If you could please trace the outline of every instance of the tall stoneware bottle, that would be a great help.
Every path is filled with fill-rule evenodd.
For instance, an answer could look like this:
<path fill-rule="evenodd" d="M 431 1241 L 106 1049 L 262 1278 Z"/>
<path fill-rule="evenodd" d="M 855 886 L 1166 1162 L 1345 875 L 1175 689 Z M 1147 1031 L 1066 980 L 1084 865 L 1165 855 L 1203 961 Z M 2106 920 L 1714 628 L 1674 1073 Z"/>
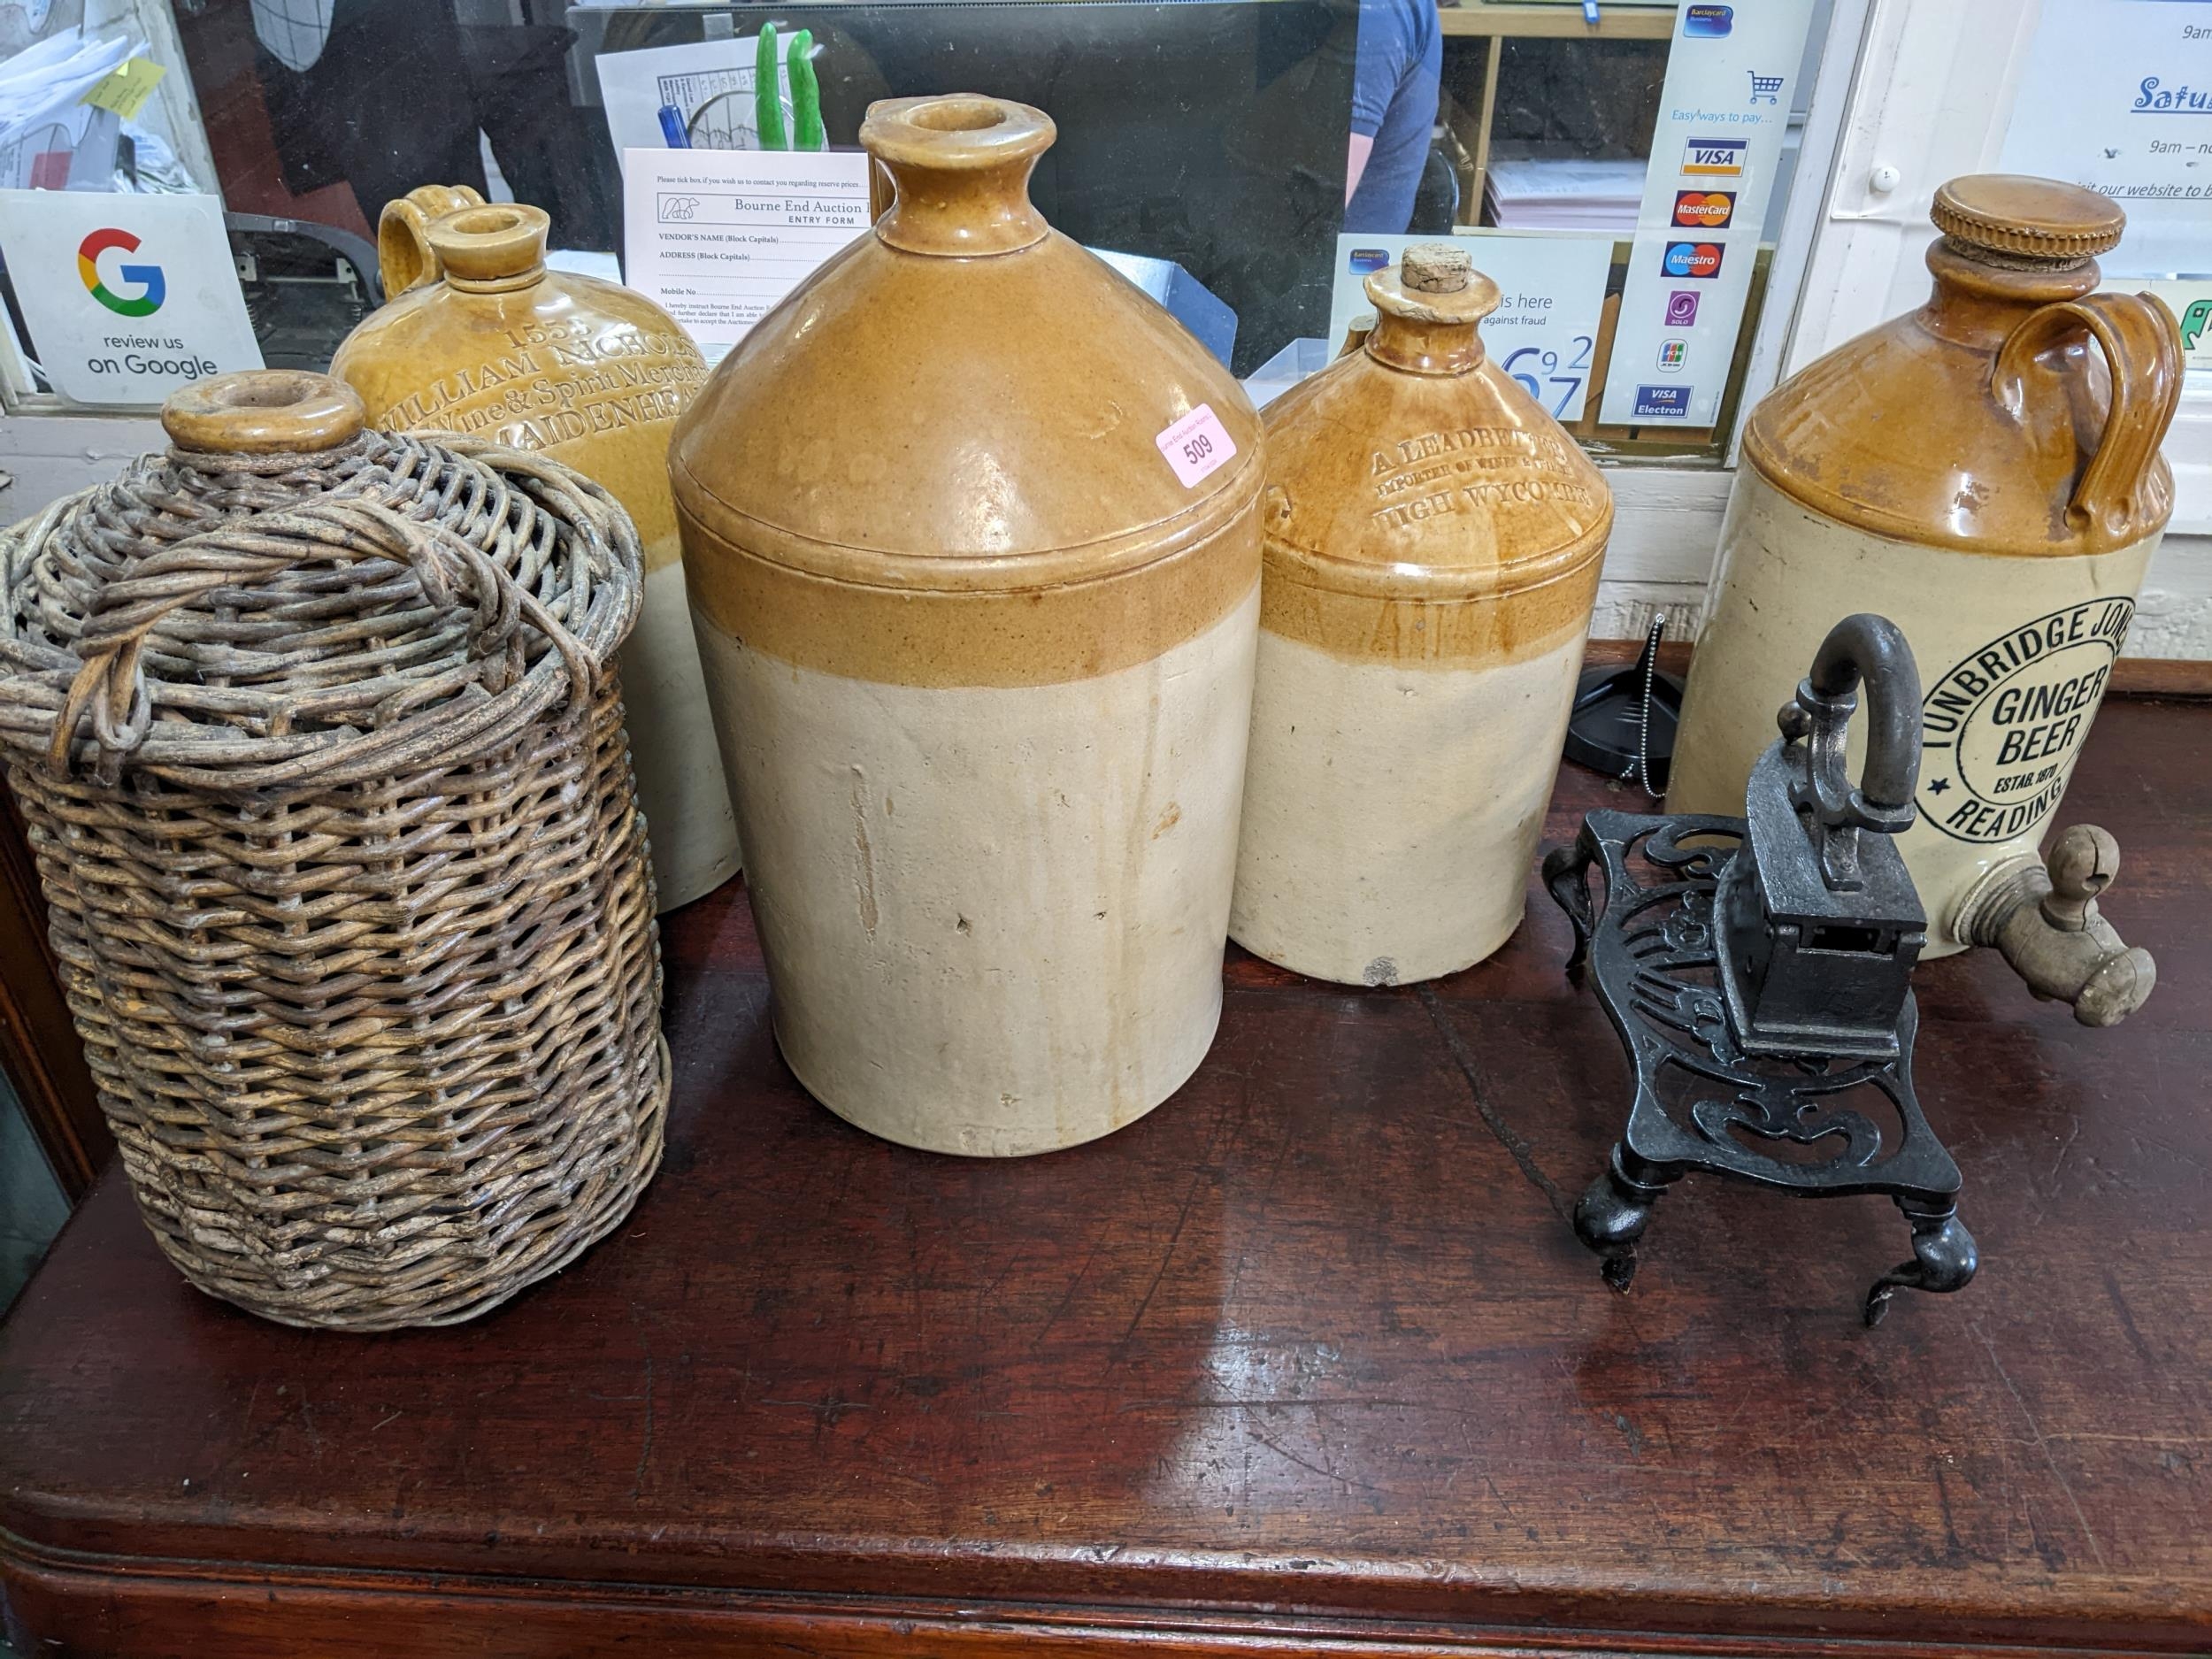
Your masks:
<path fill-rule="evenodd" d="M 1495 950 L 1517 927 L 1578 677 L 1613 509 L 1603 478 L 1548 413 L 1486 356 L 1478 328 L 1500 296 L 1457 245 L 1427 244 L 1366 279 L 1377 320 L 1363 343 L 1269 406 L 1263 617 L 1253 728 L 1232 935 L 1256 955 L 1319 979 L 1375 985 L 1423 980 L 1471 965 Z"/>
<path fill-rule="evenodd" d="M 1775 717 L 1829 626 L 1849 612 L 1873 611 L 1896 620 L 1913 648 L 1925 694 L 1916 821 L 1900 844 L 1929 916 L 1927 956 L 2002 940 L 2008 917 L 2051 889 L 2035 858 L 2108 681 L 2146 568 L 2172 509 L 2172 477 L 2158 449 L 2181 393 L 2179 338 L 2171 313 L 2153 296 L 2101 293 L 2095 256 L 2117 245 L 2124 219 L 2109 199 L 2065 184 L 1985 174 L 1955 180 L 1936 193 L 1929 302 L 1809 365 L 1759 403 L 1747 425 L 1708 618 L 1696 647 L 1672 763 L 1670 810 L 1740 814 L 1750 764 L 1775 737 Z M 2094 986 L 2037 984 L 2095 1024 L 2116 1018 L 2149 991 L 2149 958 L 2139 951 L 2108 956 Z M 2063 897 L 2091 897 L 2110 877 L 2112 854 L 2078 843 L 2052 869 Z M 2060 906 L 2054 925 L 2078 934 L 2080 914 Z"/>
<path fill-rule="evenodd" d="M 343 342 L 331 367 L 362 396 L 372 423 L 390 430 L 467 433 L 553 457 L 605 487 L 632 515 L 642 541 L 648 574 L 641 620 L 621 655 L 628 730 L 661 910 L 708 893 L 738 870 L 739 847 L 688 617 L 665 459 L 674 422 L 706 375 L 703 359 L 678 325 L 646 298 L 615 284 L 544 266 L 549 217 L 535 206 L 471 203 L 472 191 L 427 186 L 389 205 L 380 227 L 380 253 L 390 297 Z"/>
<path fill-rule="evenodd" d="M 964 95 L 877 103 L 860 134 L 896 193 L 884 216 L 764 319 L 715 373 L 678 432 L 671 459 L 695 623 L 738 810 L 782 1051 L 801 1081 L 832 1110 L 887 1139 L 948 1153 L 1038 1153 L 1103 1135 L 1151 1110 L 1196 1068 L 1215 1032 L 1242 785 L 1259 603 L 1260 426 L 1236 383 L 1163 309 L 1046 223 L 1029 201 L 1026 179 L 1056 129 L 1033 107 Z"/>

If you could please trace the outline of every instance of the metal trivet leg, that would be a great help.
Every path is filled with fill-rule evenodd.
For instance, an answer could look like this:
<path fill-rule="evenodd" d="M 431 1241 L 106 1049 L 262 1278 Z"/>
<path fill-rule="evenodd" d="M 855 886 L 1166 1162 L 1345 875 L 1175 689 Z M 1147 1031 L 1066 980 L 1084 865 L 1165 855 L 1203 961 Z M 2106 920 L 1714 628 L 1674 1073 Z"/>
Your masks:
<path fill-rule="evenodd" d="M 1917 1009 L 1909 995 L 1898 1022 L 1896 1056 L 1747 1055 L 1736 1041 L 1719 981 L 1715 895 L 1747 832 L 1744 819 L 1710 817 L 1651 817 L 1601 810 L 1589 814 L 1574 847 L 1555 849 L 1544 860 L 1545 884 L 1577 931 L 1570 976 L 1594 972 L 1598 995 L 1634 1065 L 1637 1088 L 1625 1133 L 1574 1211 L 1577 1236 L 1601 1258 L 1606 1282 L 1624 1292 L 1635 1276 L 1638 1247 L 1661 1194 L 1686 1175 L 1708 1171 L 1807 1196 L 1879 1194 L 1893 1198 L 1912 1229 L 1913 1258 L 1875 1281 L 1863 1308 L 1868 1325 L 1879 1323 L 1898 1287 L 1942 1292 L 1962 1288 L 1977 1270 L 1976 1245 L 1956 1212 L 1960 1172 L 1920 1110 L 1909 1076 Z M 1886 1102 L 1898 1126 L 1893 1133 L 1853 1102 Z M 1606 896 L 1600 912 L 1589 885 L 1593 865 L 1602 865 Z"/>

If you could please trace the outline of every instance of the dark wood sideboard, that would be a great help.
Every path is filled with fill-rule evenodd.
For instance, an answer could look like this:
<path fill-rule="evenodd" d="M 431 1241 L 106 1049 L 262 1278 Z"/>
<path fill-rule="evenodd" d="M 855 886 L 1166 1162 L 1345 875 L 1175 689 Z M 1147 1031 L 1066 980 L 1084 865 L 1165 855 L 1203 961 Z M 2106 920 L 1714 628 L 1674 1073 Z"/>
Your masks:
<path fill-rule="evenodd" d="M 1856 1322 L 1865 1284 L 1904 1255 L 1905 1229 L 1881 1200 L 1808 1202 L 1693 1181 L 1663 1203 L 1633 1294 L 1610 1294 L 1562 1218 L 1620 1125 L 1627 1070 L 1594 997 L 1562 977 L 1568 929 L 1547 901 L 1494 961 L 1433 987 L 1356 992 L 1302 982 L 1233 951 L 1219 1042 L 1191 1085 L 1141 1125 L 1071 1153 L 998 1165 L 918 1155 L 865 1138 L 806 1099 L 776 1057 L 750 916 L 734 887 L 668 919 L 664 937 L 677 1079 L 668 1162 L 627 1227 L 565 1273 L 471 1326 L 366 1339 L 281 1330 L 196 1295 L 160 1261 L 111 1168 L 0 1333 L 0 1566 L 11 1639 L 33 1655 L 593 1655 L 1390 1653 L 1903 1655 L 2040 1650 L 2212 1651 L 2212 709 L 2124 701 L 2104 713 L 2062 817 L 2114 829 L 2128 859 L 2108 912 L 2162 961 L 2158 996 L 2122 1029 L 2093 1033 L 2029 998 L 1987 953 L 1923 970 L 1920 1094 L 1962 1164 L 1982 1275 L 1959 1296 L 1903 1295 L 1880 1330 Z M 1553 806 L 1555 839 L 1593 803 L 1633 802 L 1570 771 Z"/>

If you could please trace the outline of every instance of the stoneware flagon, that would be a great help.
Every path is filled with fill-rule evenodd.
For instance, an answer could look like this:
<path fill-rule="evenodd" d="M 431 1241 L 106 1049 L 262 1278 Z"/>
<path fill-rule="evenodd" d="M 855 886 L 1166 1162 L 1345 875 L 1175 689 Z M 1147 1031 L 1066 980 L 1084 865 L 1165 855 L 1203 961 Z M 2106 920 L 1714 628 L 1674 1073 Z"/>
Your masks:
<path fill-rule="evenodd" d="M 2005 174 L 1955 179 L 1935 194 L 1929 302 L 1814 361 L 1758 403 L 1748 421 L 1709 615 L 1696 647 L 1674 753 L 1668 804 L 1671 811 L 1737 813 L 1752 760 L 1775 738 L 1775 716 L 1826 629 L 1847 613 L 1875 610 L 1901 625 L 1919 665 L 1924 697 L 1916 821 L 1900 847 L 1929 914 L 1927 956 L 1988 941 L 2016 957 L 2006 917 L 2050 888 L 2034 858 L 2088 733 L 2173 502 L 2172 474 L 2158 449 L 2181 395 L 2180 341 L 2173 316 L 2155 296 L 2101 292 L 2097 256 L 2118 244 L 2124 217 L 2109 199 L 2070 185 Z M 2094 984 L 2038 982 L 2089 1023 L 2108 1023 L 2148 995 L 2148 956 L 2108 950 L 2087 964 Z M 2089 896 L 2109 879 L 2115 857 L 2081 844 L 2064 852 Z M 2055 926 L 2079 935 L 2079 917 L 2061 910 Z M 2070 877 L 2054 866 L 2063 900 Z"/>
<path fill-rule="evenodd" d="M 1047 223 L 1028 199 L 1027 177 L 1056 131 L 1040 110 L 976 95 L 878 102 L 860 134 L 895 190 L 888 211 L 762 321 L 718 368 L 680 428 L 670 457 L 695 622 L 748 856 L 748 886 L 768 961 L 777 1040 L 798 1079 L 832 1110 L 887 1139 L 947 1153 L 1038 1153 L 1099 1137 L 1152 1110 L 1196 1068 L 1215 1032 L 1246 750 L 1259 600 L 1260 426 L 1237 383 L 1162 308 Z"/>
<path fill-rule="evenodd" d="M 388 302 L 358 326 L 337 352 L 332 370 L 361 394 L 373 424 L 393 431 L 452 432 L 483 437 L 559 459 L 609 489 L 633 517 L 645 551 L 644 610 L 621 658 L 639 798 L 647 820 L 658 908 L 666 910 L 712 890 L 738 870 L 739 847 L 688 617 L 665 456 L 676 419 L 706 375 L 703 360 L 680 326 L 649 300 L 618 285 L 545 266 L 548 215 L 534 206 L 480 203 L 467 188 L 426 186 L 388 205 L 380 225 L 379 252 Z"/>
<path fill-rule="evenodd" d="M 1232 936 L 1257 955 L 1313 977 L 1367 985 L 1422 980 L 1466 967 L 1494 952 L 1517 927 L 1574 691 L 1614 508 L 1603 478 L 1550 416 L 1486 356 L 1478 328 L 1500 296 L 1458 246 L 1431 243 L 1366 280 L 1378 317 L 1365 341 L 1268 408 L 1262 635 Z"/>

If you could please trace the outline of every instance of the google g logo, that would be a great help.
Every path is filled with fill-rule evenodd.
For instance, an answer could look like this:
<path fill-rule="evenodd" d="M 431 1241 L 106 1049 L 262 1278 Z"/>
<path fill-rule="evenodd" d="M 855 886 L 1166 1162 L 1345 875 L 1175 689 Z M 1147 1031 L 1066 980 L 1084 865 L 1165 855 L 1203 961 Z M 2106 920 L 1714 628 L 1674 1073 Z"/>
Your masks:
<path fill-rule="evenodd" d="M 115 227 L 95 230 L 85 237 L 78 250 L 79 275 L 91 296 L 107 309 L 123 317 L 138 318 L 149 316 L 158 311 L 165 297 L 165 279 L 161 266 L 150 264 L 122 265 L 116 269 L 119 283 L 138 286 L 139 294 L 132 297 L 122 296 L 104 284 L 96 265 L 101 256 L 111 250 L 133 254 L 142 246 L 139 237 Z"/>

